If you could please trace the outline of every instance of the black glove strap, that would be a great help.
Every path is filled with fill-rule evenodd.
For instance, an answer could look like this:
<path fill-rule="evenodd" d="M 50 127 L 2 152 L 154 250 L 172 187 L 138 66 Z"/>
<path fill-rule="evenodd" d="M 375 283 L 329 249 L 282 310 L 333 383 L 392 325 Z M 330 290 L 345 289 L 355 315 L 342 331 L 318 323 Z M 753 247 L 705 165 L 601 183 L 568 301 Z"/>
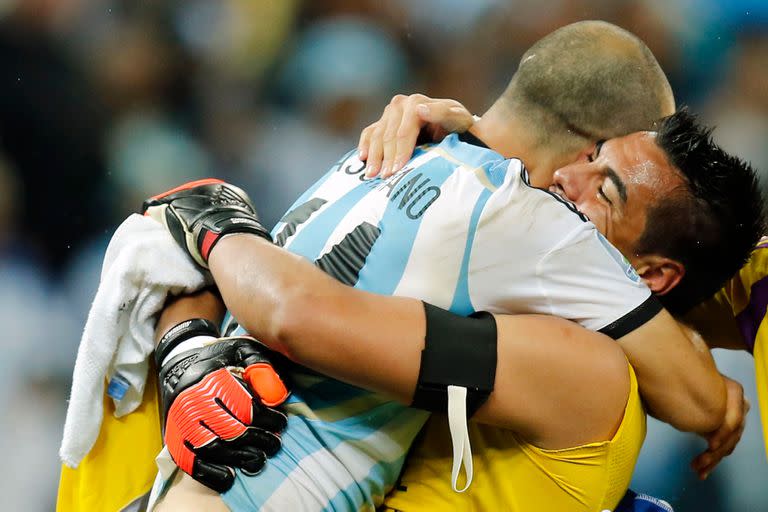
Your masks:
<path fill-rule="evenodd" d="M 155 360 L 158 370 L 162 362 L 171 351 L 182 342 L 196 336 L 207 336 L 220 337 L 220 332 L 218 326 L 209 320 L 200 318 L 183 321 L 166 332 L 160 340 L 155 350 Z"/>

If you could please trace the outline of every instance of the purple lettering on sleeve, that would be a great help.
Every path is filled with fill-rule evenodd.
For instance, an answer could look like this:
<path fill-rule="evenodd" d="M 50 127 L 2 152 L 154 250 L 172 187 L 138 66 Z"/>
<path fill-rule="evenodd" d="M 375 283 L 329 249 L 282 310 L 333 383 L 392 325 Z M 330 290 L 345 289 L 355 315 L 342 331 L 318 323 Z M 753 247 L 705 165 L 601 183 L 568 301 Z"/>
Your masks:
<path fill-rule="evenodd" d="M 750 300 L 744 310 L 737 315 L 736 319 L 744 341 L 750 353 L 753 352 L 757 331 L 766 314 L 768 307 L 768 276 L 761 279 L 752 285 L 750 295 Z"/>

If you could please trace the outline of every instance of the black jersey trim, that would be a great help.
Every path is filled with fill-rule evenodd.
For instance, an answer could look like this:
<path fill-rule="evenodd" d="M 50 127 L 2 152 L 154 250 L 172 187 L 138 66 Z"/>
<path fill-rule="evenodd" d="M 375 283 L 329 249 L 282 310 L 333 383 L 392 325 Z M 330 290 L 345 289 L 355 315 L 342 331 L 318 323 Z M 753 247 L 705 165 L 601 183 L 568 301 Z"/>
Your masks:
<path fill-rule="evenodd" d="M 488 149 L 492 149 L 480 139 L 468 131 L 458 134 L 458 139 L 462 142 L 477 146 Z"/>
<path fill-rule="evenodd" d="M 311 199 L 285 214 L 280 221 L 285 223 L 284 227 L 280 232 L 275 239 L 275 244 L 282 247 L 285 243 L 287 239 L 294 235 L 298 227 L 309 219 L 313 213 L 321 208 L 327 201 L 324 199 L 315 197 Z"/>
<path fill-rule="evenodd" d="M 652 295 L 637 307 L 622 317 L 599 330 L 601 333 L 605 334 L 614 339 L 618 339 L 635 330 L 643 325 L 657 315 L 663 308 L 660 300 L 656 297 Z"/>
<path fill-rule="evenodd" d="M 561 196 L 548 190 L 541 188 L 532 186 L 530 182 L 528 173 L 523 162 L 521 160 L 521 178 L 524 184 L 533 189 L 541 191 L 549 195 L 565 206 L 574 213 L 584 222 L 589 222 L 590 220 L 586 215 L 579 211 L 575 204 L 567 200 Z"/>
<path fill-rule="evenodd" d="M 367 222 L 363 223 L 357 226 L 327 253 L 314 262 L 320 269 L 348 286 L 354 286 L 358 281 L 360 272 L 365 264 L 367 258 L 381 233 L 381 229 Z"/>

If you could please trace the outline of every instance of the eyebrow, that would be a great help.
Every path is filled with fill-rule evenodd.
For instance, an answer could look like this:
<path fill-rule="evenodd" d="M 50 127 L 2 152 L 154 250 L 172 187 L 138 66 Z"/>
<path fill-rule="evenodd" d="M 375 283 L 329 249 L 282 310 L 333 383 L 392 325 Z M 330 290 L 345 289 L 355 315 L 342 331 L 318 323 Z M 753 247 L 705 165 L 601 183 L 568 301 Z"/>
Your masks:
<path fill-rule="evenodd" d="M 607 177 L 612 181 L 618 192 L 623 205 L 626 204 L 627 198 L 627 192 L 626 185 L 617 173 L 611 168 L 607 167 L 605 171 Z"/>

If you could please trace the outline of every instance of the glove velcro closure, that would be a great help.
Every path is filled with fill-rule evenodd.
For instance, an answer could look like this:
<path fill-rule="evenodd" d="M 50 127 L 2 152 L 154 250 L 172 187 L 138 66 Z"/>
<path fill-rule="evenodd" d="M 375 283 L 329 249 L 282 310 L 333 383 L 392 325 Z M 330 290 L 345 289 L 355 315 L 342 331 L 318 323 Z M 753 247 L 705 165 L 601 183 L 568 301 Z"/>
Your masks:
<path fill-rule="evenodd" d="M 224 210 L 210 215 L 205 220 L 201 226 L 201 231 L 197 237 L 198 250 L 203 260 L 207 263 L 210 253 L 216 244 L 224 235 L 239 233 L 250 233 L 272 242 L 272 238 L 270 234 L 263 226 L 254 214 L 237 210 Z"/>
<path fill-rule="evenodd" d="M 159 369 L 162 363 L 168 354 L 177 346 L 184 341 L 197 336 L 212 336 L 218 338 L 220 334 L 218 326 L 209 320 L 200 318 L 183 321 L 166 332 L 160 340 L 155 350 L 155 359 L 156 365 Z"/>

